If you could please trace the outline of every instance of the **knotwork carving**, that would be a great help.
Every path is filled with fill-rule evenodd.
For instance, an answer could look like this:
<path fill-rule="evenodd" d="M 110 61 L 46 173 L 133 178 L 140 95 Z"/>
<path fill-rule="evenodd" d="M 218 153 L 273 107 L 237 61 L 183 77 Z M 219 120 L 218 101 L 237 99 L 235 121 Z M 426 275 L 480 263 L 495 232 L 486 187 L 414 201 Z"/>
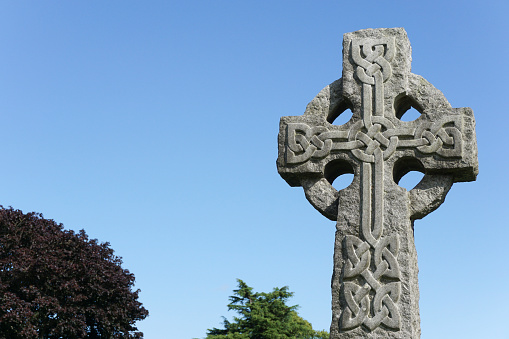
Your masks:
<path fill-rule="evenodd" d="M 375 149 L 382 148 L 383 159 L 386 160 L 395 152 L 398 144 L 398 139 L 396 135 L 393 135 L 388 138 L 384 136 L 383 132 L 387 130 L 391 130 L 395 129 L 394 125 L 387 119 L 383 117 L 373 116 L 371 118 L 372 124 L 368 129 L 365 125 L 364 121 L 359 121 L 355 124 L 352 127 L 349 134 L 349 140 L 359 140 L 363 145 L 357 149 L 352 149 L 352 154 L 358 159 L 364 162 L 373 163 L 375 160 L 374 155 Z"/>
<path fill-rule="evenodd" d="M 425 154 L 435 153 L 444 157 L 462 157 L 462 145 L 461 120 L 460 116 L 455 117 L 448 117 L 432 124 L 422 124 L 417 127 L 415 133 L 415 138 L 420 138 L 423 144 L 418 146 L 417 150 Z"/>
<path fill-rule="evenodd" d="M 393 36 L 392 38 L 370 39 L 354 39 L 352 42 L 352 56 L 353 60 L 358 66 L 356 69 L 356 74 L 360 81 L 369 85 L 374 85 L 378 82 L 385 82 L 392 76 L 392 69 L 390 63 L 395 55 L 395 42 Z"/>
<path fill-rule="evenodd" d="M 290 123 L 287 125 L 286 160 L 287 164 L 294 164 L 308 161 L 310 158 L 319 159 L 326 157 L 331 151 L 350 150 L 361 146 L 361 144 L 356 142 L 348 142 L 348 131 L 329 131 L 326 127 L 320 126 L 310 128 L 307 124 L 301 123 Z"/>
<path fill-rule="evenodd" d="M 446 117 L 436 122 L 423 122 L 416 128 L 403 128 L 397 127 L 386 118 L 373 115 L 371 127 L 367 128 L 362 120 L 357 122 L 347 131 L 330 130 L 326 127 L 322 126 L 311 127 L 304 123 L 289 123 L 287 127 L 286 150 L 286 164 L 293 164 L 303 163 L 311 159 L 322 159 L 326 157 L 332 152 L 346 150 L 350 150 L 353 156 L 363 162 L 374 163 L 374 151 L 378 148 L 382 149 L 383 159 L 387 160 L 397 149 L 414 148 L 424 154 L 436 154 L 446 158 L 461 157 L 462 149 L 461 116 Z"/>
<path fill-rule="evenodd" d="M 401 317 L 396 304 L 399 299 L 401 290 L 400 271 L 397 259 L 399 248 L 399 240 L 397 235 L 382 237 L 372 245 L 355 236 L 347 235 L 344 239 L 344 249 L 346 261 L 343 270 L 343 296 L 346 304 L 342 314 L 341 322 L 343 330 L 348 330 L 364 324 L 368 329 L 372 330 L 382 324 L 391 329 L 399 329 L 401 325 Z M 369 267 L 374 267 L 373 271 Z"/>
<path fill-rule="evenodd" d="M 462 121 L 460 116 L 449 115 L 437 121 L 422 121 L 418 124 L 410 124 L 388 119 L 384 112 L 384 82 L 388 81 L 392 75 L 391 61 L 394 56 L 394 38 L 385 38 L 381 39 L 352 39 L 352 58 L 357 66 L 355 73 L 362 85 L 362 106 L 360 119 L 350 126 L 348 130 L 331 128 L 324 126 L 311 127 L 304 123 L 288 123 L 286 130 L 286 149 L 285 160 L 287 164 L 297 164 L 312 160 L 320 160 L 337 151 L 349 151 L 351 155 L 362 163 L 361 172 L 361 191 L 360 236 L 346 235 L 344 239 L 344 253 L 345 263 L 343 267 L 341 328 L 346 331 L 362 325 L 371 331 L 381 325 L 394 330 L 401 329 L 401 315 L 397 304 L 399 300 L 401 291 L 400 269 L 398 263 L 399 239 L 397 234 L 382 237 L 384 220 L 383 195 L 384 189 L 383 178 L 384 164 L 397 150 L 412 149 L 423 154 L 436 154 L 445 158 L 462 156 Z"/>

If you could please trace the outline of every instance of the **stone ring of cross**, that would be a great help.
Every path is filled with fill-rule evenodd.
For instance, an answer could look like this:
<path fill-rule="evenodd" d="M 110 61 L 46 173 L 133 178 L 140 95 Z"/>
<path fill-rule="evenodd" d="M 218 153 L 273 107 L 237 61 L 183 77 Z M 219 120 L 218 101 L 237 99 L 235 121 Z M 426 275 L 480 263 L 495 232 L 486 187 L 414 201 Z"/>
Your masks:
<path fill-rule="evenodd" d="M 427 170 L 423 162 L 431 162 L 422 156 L 439 152 L 451 158 L 461 154 L 463 146 L 461 131 L 461 116 L 456 113 L 449 117 L 433 118 L 437 110 L 454 112 L 444 95 L 425 79 L 415 74 L 409 74 L 408 86 L 405 91 L 394 96 L 394 100 L 386 105 L 386 117 L 371 116 L 371 127 L 366 128 L 362 118 L 362 111 L 354 106 L 345 94 L 342 78 L 327 86 L 309 103 L 302 120 L 321 120 L 308 143 L 304 133 L 293 132 L 297 140 L 301 137 L 301 142 L 295 142 L 295 148 L 299 147 L 302 152 L 293 152 L 292 147 L 288 147 L 286 156 L 298 156 L 308 153 L 310 158 L 316 157 L 324 160 L 320 170 L 301 176 L 300 182 L 291 184 L 295 186 L 302 186 L 309 201 L 319 212 L 332 220 L 336 221 L 339 193 L 331 183 L 340 175 L 350 173 L 355 175 L 353 185 L 361 171 L 354 171 L 356 161 L 373 163 L 375 150 L 380 149 L 384 160 L 389 159 L 398 149 L 403 152 L 396 156 L 397 160 L 393 162 L 393 180 L 397 184 L 404 175 L 411 171 L 418 171 L 424 174 L 423 178 L 410 192 L 415 208 L 415 218 L 421 218 L 439 206 L 444 199 L 455 180 L 451 173 L 437 173 L 433 169 Z M 420 112 L 422 116 L 411 122 L 399 120 L 411 106 Z M 352 109 L 352 117 L 345 125 L 338 126 L 333 124 L 334 120 L 347 109 Z M 351 154 L 340 152 L 348 148 Z M 430 95 L 435 100 L 424 100 Z M 314 148 L 315 155 L 308 152 Z M 318 149 L 319 142 L 323 147 Z"/>

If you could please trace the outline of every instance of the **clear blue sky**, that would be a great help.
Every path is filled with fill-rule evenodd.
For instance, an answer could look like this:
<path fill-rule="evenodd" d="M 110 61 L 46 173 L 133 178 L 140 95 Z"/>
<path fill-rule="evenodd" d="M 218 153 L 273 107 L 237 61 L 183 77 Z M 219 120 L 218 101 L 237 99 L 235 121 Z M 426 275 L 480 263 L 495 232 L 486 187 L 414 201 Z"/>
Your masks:
<path fill-rule="evenodd" d="M 415 224 L 420 273 L 422 339 L 507 339 L 508 269 L 508 130 L 509 33 L 508 6 L 506 1 L 277 1 L 0 1 L 0 139 L 2 143 L 0 204 L 41 213 L 73 230 L 84 228 L 91 237 L 110 242 L 117 255 L 123 257 L 125 267 L 135 274 L 141 300 L 151 315 L 138 325 L 148 339 L 204 337 L 207 328 L 221 325 L 221 316 L 232 316 L 225 307 L 239 277 L 260 292 L 287 285 L 296 293 L 291 302 L 300 305 L 299 313 L 319 330 L 330 326 L 330 285 L 335 224 L 314 211 L 300 188 L 290 188 L 276 171 L 278 121 L 281 116 L 302 114 L 308 102 L 325 86 L 341 76 L 342 34 L 364 28 L 406 27 L 413 49 L 413 70 L 444 92 L 453 107 L 472 106 L 477 121 L 480 173 L 476 183 L 455 184 L 441 208 Z"/>

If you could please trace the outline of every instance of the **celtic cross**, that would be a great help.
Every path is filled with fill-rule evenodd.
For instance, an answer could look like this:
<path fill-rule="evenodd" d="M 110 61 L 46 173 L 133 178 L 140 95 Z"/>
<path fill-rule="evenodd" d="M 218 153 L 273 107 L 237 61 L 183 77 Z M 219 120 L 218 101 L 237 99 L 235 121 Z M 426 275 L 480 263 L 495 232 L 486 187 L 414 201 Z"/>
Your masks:
<path fill-rule="evenodd" d="M 474 180 L 478 172 L 474 117 L 471 108 L 452 108 L 442 93 L 423 78 L 410 72 L 411 48 L 405 30 L 401 28 L 387 29 L 369 29 L 345 34 L 343 45 L 343 77 L 323 89 L 308 105 L 302 116 L 281 117 L 278 141 L 279 154 L 277 162 L 278 172 L 292 186 L 303 186 L 308 201 L 323 215 L 337 222 L 332 285 L 332 310 L 331 338 L 420 338 L 420 331 L 417 257 L 413 237 L 413 221 L 423 217 L 440 206 L 453 183 Z M 424 177 L 414 189 L 408 191 L 398 185 L 399 179 L 408 172 L 414 170 L 424 173 Z M 338 192 L 331 184 L 340 174 L 354 173 L 352 184 Z M 347 109 L 351 109 L 353 116 L 348 122 L 340 126 L 333 124 L 335 118 Z M 419 111 L 421 116 L 413 121 L 401 121 L 401 116 L 412 107 Z"/>

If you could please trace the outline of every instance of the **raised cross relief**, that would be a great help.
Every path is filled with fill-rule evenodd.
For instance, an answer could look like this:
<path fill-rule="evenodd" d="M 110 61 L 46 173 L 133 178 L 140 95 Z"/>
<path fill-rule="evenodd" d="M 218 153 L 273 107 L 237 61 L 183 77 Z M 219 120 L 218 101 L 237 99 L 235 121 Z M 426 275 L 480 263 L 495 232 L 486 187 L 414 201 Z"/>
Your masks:
<path fill-rule="evenodd" d="M 325 88 L 309 103 L 303 116 L 281 117 L 279 137 L 278 172 L 292 186 L 303 186 L 307 198 L 316 209 L 329 219 L 337 221 L 332 288 L 333 317 L 331 327 L 331 338 L 420 338 L 417 273 L 417 259 L 413 237 L 413 220 L 421 218 L 440 206 L 453 183 L 474 180 L 478 172 L 474 117 L 471 108 L 452 108 L 441 92 L 421 77 L 410 72 L 410 44 L 403 28 L 389 29 L 369 29 L 345 34 L 343 45 L 343 77 Z M 400 178 L 411 170 L 423 171 L 424 177 L 416 187 L 409 191 L 397 185 Z M 354 173 L 353 182 L 345 189 L 338 191 L 331 185 L 334 179 L 343 173 Z M 333 124 L 335 118 L 349 108 L 353 114 L 349 122 L 339 126 Z M 408 122 L 399 119 L 412 106 L 422 114 L 416 120 Z"/>

